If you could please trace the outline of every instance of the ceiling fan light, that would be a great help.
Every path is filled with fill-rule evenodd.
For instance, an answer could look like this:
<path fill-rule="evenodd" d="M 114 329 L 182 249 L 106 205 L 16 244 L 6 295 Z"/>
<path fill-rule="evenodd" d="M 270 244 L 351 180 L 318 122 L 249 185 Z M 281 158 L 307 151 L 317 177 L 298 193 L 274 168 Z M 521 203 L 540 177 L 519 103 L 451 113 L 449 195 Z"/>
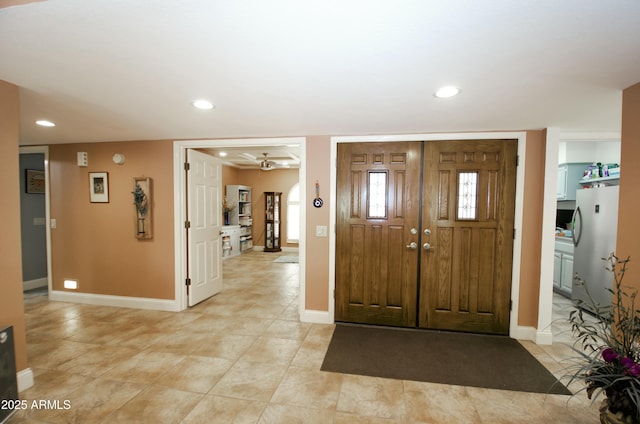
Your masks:
<path fill-rule="evenodd" d="M 267 160 L 268 153 L 263 153 L 264 157 L 263 161 L 260 162 L 260 169 L 265 171 L 269 171 L 274 169 L 275 162 Z"/>

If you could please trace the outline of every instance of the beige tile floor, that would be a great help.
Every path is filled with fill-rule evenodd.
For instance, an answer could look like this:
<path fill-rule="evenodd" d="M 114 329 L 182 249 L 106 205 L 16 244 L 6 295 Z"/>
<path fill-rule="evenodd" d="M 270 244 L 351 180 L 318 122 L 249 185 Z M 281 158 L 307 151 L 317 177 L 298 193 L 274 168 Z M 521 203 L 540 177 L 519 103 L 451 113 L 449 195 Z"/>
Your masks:
<path fill-rule="evenodd" d="M 12 416 L 10 423 L 323 423 L 598 423 L 597 408 L 582 393 L 574 397 L 514 392 L 321 372 L 320 368 L 334 326 L 302 323 L 298 319 L 298 264 L 272 263 L 277 254 L 253 252 L 224 262 L 225 290 L 220 294 L 187 311 L 176 313 L 50 302 L 44 297 L 25 299 L 29 365 L 34 371 L 36 385 L 20 394 L 30 404 L 34 400 L 69 402 L 69 409 L 48 410 L 28 409 Z M 560 373 L 568 348 L 559 342 L 545 347 L 524 341 L 525 346 L 553 372 Z M 564 316 L 568 303 L 557 296 L 553 311 Z M 555 322 L 554 331 L 562 331 L 563 325 Z"/>

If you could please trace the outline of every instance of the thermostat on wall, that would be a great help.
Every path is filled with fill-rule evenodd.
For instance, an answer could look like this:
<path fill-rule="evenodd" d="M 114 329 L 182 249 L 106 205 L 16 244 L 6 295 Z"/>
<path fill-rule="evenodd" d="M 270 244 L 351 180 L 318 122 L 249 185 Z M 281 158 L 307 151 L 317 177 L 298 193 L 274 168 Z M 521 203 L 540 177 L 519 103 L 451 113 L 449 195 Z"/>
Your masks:
<path fill-rule="evenodd" d="M 112 159 L 114 163 L 120 165 L 124 163 L 125 161 L 125 156 L 122 154 L 117 153 L 113 155 Z"/>

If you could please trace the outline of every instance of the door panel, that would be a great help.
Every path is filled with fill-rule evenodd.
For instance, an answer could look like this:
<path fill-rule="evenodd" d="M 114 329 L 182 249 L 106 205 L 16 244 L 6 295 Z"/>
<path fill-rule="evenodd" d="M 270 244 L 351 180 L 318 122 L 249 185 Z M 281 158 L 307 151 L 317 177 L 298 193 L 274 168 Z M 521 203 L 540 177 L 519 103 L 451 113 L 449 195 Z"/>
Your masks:
<path fill-rule="evenodd" d="M 338 145 L 336 279 L 336 320 L 365 323 L 501 334 L 508 334 L 515 198 L 516 140 L 450 141 L 386 143 L 351 143 Z M 373 201 L 376 192 L 380 192 L 381 204 Z"/>
<path fill-rule="evenodd" d="M 188 244 L 187 248 L 188 274 L 191 284 L 188 289 L 188 305 L 192 306 L 208 298 L 221 291 L 223 286 L 221 256 L 222 258 L 220 234 L 222 215 L 221 207 L 222 203 L 221 161 L 211 156 L 192 149 L 187 149 L 187 159 L 190 165 L 187 177 L 187 189 L 188 197 L 187 218 L 190 223 L 187 232 Z"/>
<path fill-rule="evenodd" d="M 423 226 L 432 232 L 424 239 L 433 246 L 430 250 L 422 249 L 419 318 L 419 326 L 427 328 L 503 334 L 508 334 L 509 323 L 515 194 L 516 142 L 512 140 L 441 141 L 425 144 L 423 197 L 430 200 L 423 202 Z M 467 184 L 467 179 L 476 183 Z"/>
<path fill-rule="evenodd" d="M 337 231 L 336 284 L 336 320 L 354 322 L 402 326 L 415 326 L 416 314 L 418 267 L 418 250 L 407 247 L 411 242 L 418 243 L 420 236 L 411 233 L 410 228 L 419 229 L 420 171 L 421 143 L 417 142 L 402 143 L 351 143 L 338 145 Z"/>

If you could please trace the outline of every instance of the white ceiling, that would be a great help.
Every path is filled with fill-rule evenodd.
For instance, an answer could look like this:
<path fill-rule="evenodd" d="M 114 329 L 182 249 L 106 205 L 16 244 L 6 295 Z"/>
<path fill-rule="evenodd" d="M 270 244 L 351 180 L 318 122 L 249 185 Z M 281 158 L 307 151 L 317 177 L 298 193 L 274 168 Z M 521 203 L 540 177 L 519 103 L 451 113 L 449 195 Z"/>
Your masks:
<path fill-rule="evenodd" d="M 296 144 L 275 144 L 271 146 L 232 146 L 205 148 L 197 149 L 214 156 L 218 157 L 222 160 L 223 164 L 242 169 L 255 169 L 260 168 L 263 161 L 271 162 L 271 169 L 296 169 L 300 167 L 300 146 Z"/>
<path fill-rule="evenodd" d="M 21 145 L 130 140 L 195 139 L 319 135 L 346 135 L 538 129 L 548 127 L 579 131 L 620 131 L 622 90 L 640 81 L 640 0 L 445 0 L 89 0 L 50 0 L 0 9 L 0 79 L 20 86 L 21 110 L 20 141 Z M 431 93 L 445 83 L 461 87 L 463 93 L 452 99 L 435 99 Z M 189 104 L 197 98 L 208 98 L 217 108 L 201 112 Z M 36 127 L 34 121 L 45 118 L 57 123 L 55 128 Z"/>

